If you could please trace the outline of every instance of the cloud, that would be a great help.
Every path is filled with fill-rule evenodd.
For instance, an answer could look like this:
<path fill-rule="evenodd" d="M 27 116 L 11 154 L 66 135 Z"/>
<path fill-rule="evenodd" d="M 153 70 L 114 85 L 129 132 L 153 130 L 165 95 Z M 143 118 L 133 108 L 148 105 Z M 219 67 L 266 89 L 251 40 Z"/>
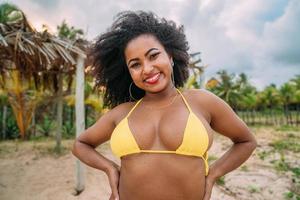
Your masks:
<path fill-rule="evenodd" d="M 200 3 L 189 4 L 182 13 L 181 18 L 182 23 L 187 25 L 187 34 L 190 40 L 193 51 L 201 51 L 204 63 L 210 65 L 207 69 L 206 76 L 212 76 L 217 71 L 222 68 L 235 73 L 245 72 L 249 75 L 252 82 L 261 89 L 268 84 L 275 83 L 279 85 L 295 75 L 300 73 L 300 51 L 299 36 L 300 26 L 299 16 L 300 2 L 296 0 L 285 1 L 281 0 L 274 1 L 268 0 L 264 1 L 256 0 L 249 1 L 245 0 L 236 1 L 232 0 L 217 1 L 207 0 Z"/>
<path fill-rule="evenodd" d="M 289 2 L 289 3 L 285 10 L 284 14 L 274 21 L 270 23 L 266 23 L 263 34 L 263 40 L 261 45 L 264 49 L 267 56 L 271 56 L 274 61 L 285 64 L 300 64 L 300 20 L 299 22 L 300 16 L 300 1 L 294 0 Z"/>
<path fill-rule="evenodd" d="M 91 40 L 107 29 L 112 22 L 114 17 L 118 12 L 126 10 L 142 10 L 153 11 L 158 15 L 184 25 L 190 46 L 191 52 L 200 51 L 202 56 L 203 63 L 209 65 L 206 72 L 207 77 L 215 75 L 215 72 L 221 69 L 225 69 L 232 73 L 239 73 L 244 72 L 250 76 L 250 80 L 260 88 L 271 83 L 281 84 L 300 72 L 300 20 L 300 4 L 299 0 L 238 0 L 199 0 L 167 0 L 163 1 L 157 0 L 134 0 L 120 1 L 88 0 L 84 1 L 76 0 L 56 0 L 52 1 L 42 0 L 10 0 L 23 10 L 35 27 L 40 28 L 42 24 L 48 24 L 54 33 L 57 26 L 65 19 L 69 24 L 82 29 L 86 32 L 86 37 Z"/>

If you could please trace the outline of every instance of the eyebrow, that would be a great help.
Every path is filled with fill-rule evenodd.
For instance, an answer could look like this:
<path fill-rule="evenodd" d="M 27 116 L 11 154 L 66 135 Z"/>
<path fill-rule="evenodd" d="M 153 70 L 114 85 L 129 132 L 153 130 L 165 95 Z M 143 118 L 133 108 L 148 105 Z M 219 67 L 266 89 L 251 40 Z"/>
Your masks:
<path fill-rule="evenodd" d="M 154 50 L 159 50 L 156 48 L 151 48 L 144 54 L 145 58 L 150 52 Z M 140 60 L 137 58 L 132 58 L 134 59 L 130 59 L 127 65 L 129 66 L 130 62 Z"/>

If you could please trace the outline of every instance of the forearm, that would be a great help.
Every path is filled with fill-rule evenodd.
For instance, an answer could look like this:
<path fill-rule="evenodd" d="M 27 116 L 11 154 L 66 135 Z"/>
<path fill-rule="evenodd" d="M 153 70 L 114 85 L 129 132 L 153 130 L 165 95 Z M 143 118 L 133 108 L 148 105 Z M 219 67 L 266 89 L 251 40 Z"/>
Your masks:
<path fill-rule="evenodd" d="M 114 163 L 106 158 L 98 152 L 91 146 L 87 144 L 81 142 L 77 140 L 74 143 L 72 151 L 73 155 L 77 157 L 78 159 L 84 163 L 89 166 L 103 171 L 107 174 L 109 170 L 115 166 L 115 163 Z"/>
<path fill-rule="evenodd" d="M 256 141 L 254 140 L 255 141 L 251 141 L 236 143 L 234 143 L 232 147 L 224 154 L 210 166 L 210 171 L 209 176 L 213 178 L 215 180 L 233 170 L 240 166 L 243 163 L 249 158 L 256 147 Z"/>

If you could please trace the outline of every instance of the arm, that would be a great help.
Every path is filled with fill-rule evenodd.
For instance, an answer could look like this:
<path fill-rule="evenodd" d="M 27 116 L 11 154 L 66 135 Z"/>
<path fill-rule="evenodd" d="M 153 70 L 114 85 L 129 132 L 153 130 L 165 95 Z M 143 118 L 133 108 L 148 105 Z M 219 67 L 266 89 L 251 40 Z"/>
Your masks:
<path fill-rule="evenodd" d="M 252 134 L 247 126 L 235 113 L 228 104 L 218 97 L 212 93 L 204 90 L 200 91 L 206 99 L 207 110 L 208 108 L 211 118 L 210 125 L 215 131 L 231 139 L 233 143 L 232 147 L 210 166 L 209 173 L 207 177 L 207 185 L 209 193 L 204 199 L 209 199 L 211 190 L 213 185 L 218 178 L 235 169 L 247 160 L 251 155 L 257 145 L 256 141 L 253 134 Z"/>
<path fill-rule="evenodd" d="M 103 171 L 107 174 L 112 191 L 112 194 L 110 199 L 118 197 L 118 193 L 117 188 L 118 188 L 119 172 L 119 166 L 110 160 L 109 160 L 96 151 L 95 148 L 99 145 L 109 140 L 112 133 L 115 127 L 114 116 L 115 111 L 111 110 L 102 116 L 94 125 L 90 127 L 86 130 L 75 140 L 72 151 L 73 155 L 75 156 L 80 160 L 87 165 L 92 167 Z"/>
<path fill-rule="evenodd" d="M 211 127 L 217 132 L 231 139 L 233 143 L 232 147 L 224 154 L 210 166 L 211 176 L 216 179 L 237 168 L 249 158 L 257 145 L 254 135 L 250 131 L 246 124 L 238 117 L 228 104 L 218 97 L 212 93 L 208 92 L 211 100 L 209 107 L 211 115 Z"/>

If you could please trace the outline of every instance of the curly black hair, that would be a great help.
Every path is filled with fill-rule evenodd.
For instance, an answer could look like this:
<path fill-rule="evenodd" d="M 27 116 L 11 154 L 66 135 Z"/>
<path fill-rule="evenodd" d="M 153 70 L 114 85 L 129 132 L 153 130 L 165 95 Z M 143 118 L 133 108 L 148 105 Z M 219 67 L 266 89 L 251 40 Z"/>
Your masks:
<path fill-rule="evenodd" d="M 143 34 L 150 34 L 157 38 L 159 42 L 163 45 L 167 53 L 173 58 L 174 64 L 174 71 L 175 87 L 182 87 L 188 76 L 188 66 L 189 56 L 188 52 L 189 47 L 182 25 L 178 26 L 172 21 L 167 20 L 164 18 L 160 18 L 151 12 L 137 11 L 126 11 L 118 14 L 115 19 L 111 27 L 104 33 L 99 36 L 91 48 L 90 55 L 92 59 L 93 72 L 96 79 L 95 88 L 104 88 L 104 106 L 107 107 L 112 108 L 122 103 L 130 101 L 129 87 L 132 81 L 125 59 L 124 51 L 129 41 Z M 136 86 L 131 88 L 135 99 L 139 99 L 146 95 L 144 91 Z"/>

